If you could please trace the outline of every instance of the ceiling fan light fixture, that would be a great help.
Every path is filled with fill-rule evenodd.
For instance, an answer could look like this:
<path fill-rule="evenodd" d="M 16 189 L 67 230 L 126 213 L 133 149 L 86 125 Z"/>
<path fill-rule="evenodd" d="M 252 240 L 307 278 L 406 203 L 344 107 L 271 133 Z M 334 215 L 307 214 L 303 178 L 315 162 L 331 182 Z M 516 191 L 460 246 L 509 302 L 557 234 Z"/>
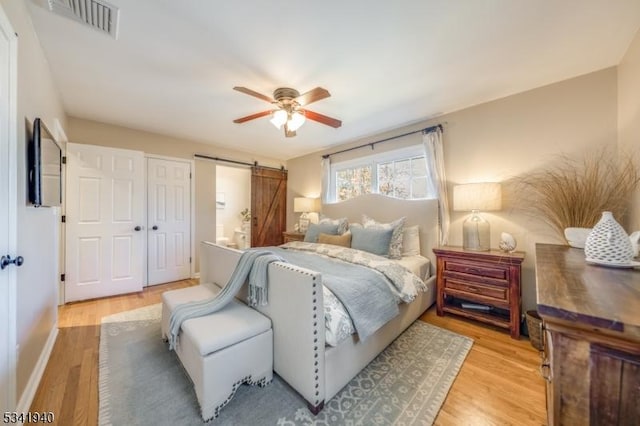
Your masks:
<path fill-rule="evenodd" d="M 303 113 L 302 113 L 298 111 L 294 111 L 291 115 L 291 118 L 287 121 L 287 126 L 291 131 L 295 131 L 301 127 L 304 123 L 306 119 Z"/>
<path fill-rule="evenodd" d="M 287 122 L 288 115 L 286 111 L 282 109 L 279 109 L 274 112 L 270 121 L 277 129 L 281 129 L 283 125 Z"/>

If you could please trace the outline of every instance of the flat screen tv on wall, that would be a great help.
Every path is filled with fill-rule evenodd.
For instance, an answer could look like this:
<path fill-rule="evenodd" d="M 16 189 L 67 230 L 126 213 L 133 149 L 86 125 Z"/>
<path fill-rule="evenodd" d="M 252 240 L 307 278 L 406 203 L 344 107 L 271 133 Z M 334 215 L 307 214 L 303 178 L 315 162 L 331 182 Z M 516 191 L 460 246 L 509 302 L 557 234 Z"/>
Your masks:
<path fill-rule="evenodd" d="M 28 149 L 28 188 L 29 202 L 36 207 L 44 206 L 49 207 L 61 205 L 62 197 L 62 183 L 61 179 L 62 171 L 62 152 L 60 146 L 40 118 L 36 118 L 33 123 L 29 138 Z"/>

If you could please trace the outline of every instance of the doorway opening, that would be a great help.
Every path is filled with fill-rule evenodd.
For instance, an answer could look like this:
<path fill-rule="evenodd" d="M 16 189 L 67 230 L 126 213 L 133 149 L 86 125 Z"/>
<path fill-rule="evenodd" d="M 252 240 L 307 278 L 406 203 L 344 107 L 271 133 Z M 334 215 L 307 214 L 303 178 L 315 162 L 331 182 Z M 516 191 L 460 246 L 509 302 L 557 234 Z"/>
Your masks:
<path fill-rule="evenodd" d="M 217 164 L 215 181 L 216 189 L 216 243 L 240 249 L 245 249 L 251 247 L 251 224 L 250 220 L 251 214 L 251 168 L 227 166 Z"/>

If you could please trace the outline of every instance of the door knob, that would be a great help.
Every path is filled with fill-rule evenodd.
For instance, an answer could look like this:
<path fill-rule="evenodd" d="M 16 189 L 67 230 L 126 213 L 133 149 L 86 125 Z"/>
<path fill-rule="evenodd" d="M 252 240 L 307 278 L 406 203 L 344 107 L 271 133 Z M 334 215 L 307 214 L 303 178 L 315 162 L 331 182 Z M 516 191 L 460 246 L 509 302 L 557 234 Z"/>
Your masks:
<path fill-rule="evenodd" d="M 155 225 L 151 228 L 154 230 L 158 230 L 158 226 L 156 225 Z"/>
<path fill-rule="evenodd" d="M 15 264 L 18 268 L 19 267 L 24 263 L 24 258 L 21 256 L 17 256 L 17 257 L 13 259 L 8 255 L 6 256 L 2 256 L 0 259 L 0 269 L 3 270 L 8 266 L 11 264 Z"/>
<path fill-rule="evenodd" d="M 133 229 L 136 231 L 141 231 L 142 229 L 142 227 L 141 226 L 137 226 Z"/>

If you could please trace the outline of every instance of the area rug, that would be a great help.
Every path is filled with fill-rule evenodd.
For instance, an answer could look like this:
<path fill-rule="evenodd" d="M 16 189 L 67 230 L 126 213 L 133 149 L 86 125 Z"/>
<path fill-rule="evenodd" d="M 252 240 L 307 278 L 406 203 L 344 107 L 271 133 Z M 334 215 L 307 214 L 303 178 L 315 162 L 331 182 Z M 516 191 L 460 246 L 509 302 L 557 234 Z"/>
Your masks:
<path fill-rule="evenodd" d="M 274 373 L 274 381 L 265 388 L 245 385 L 241 386 L 229 404 L 222 409 L 220 416 L 207 424 L 212 425 L 368 425 L 372 424 L 425 425 L 432 424 L 473 342 L 468 338 L 417 320 L 328 403 L 316 417 L 309 412 L 303 399 Z M 160 337 L 161 304 L 159 304 L 102 318 L 99 364 L 99 425 L 203 425 L 193 386 L 175 354 Z"/>

